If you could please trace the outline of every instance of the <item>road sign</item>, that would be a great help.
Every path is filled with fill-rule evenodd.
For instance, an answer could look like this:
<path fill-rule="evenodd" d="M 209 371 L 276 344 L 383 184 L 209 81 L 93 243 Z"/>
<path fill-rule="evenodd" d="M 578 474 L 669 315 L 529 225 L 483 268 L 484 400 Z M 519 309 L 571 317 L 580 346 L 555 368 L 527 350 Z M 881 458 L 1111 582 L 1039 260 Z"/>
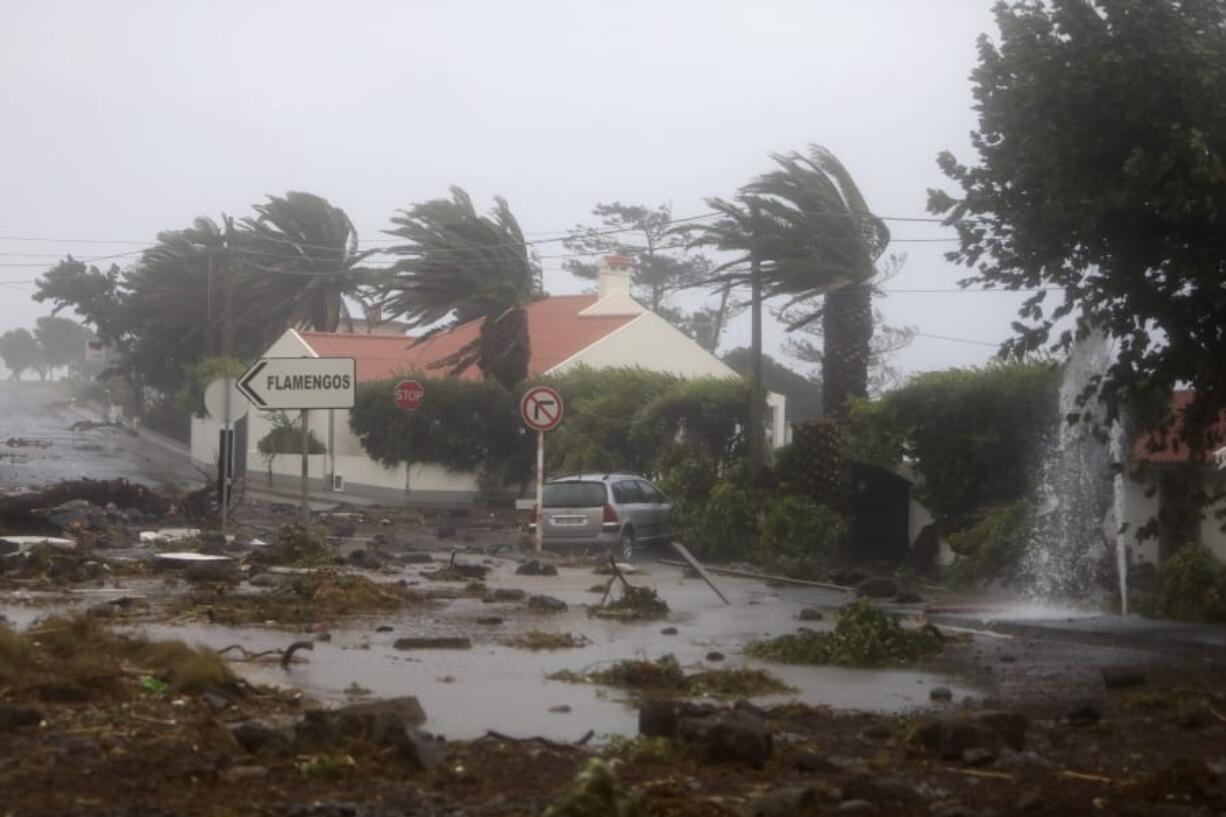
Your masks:
<path fill-rule="evenodd" d="M 238 379 L 238 390 L 258 408 L 268 410 L 348 409 L 353 407 L 355 398 L 355 362 L 353 358 L 264 358 L 257 361 Z"/>
<path fill-rule="evenodd" d="M 424 387 L 417 380 L 404 380 L 397 384 L 393 393 L 393 398 L 396 405 L 406 410 L 411 411 L 418 409 L 424 396 Z"/>
<path fill-rule="evenodd" d="M 563 414 L 563 403 L 559 394 L 552 388 L 541 386 L 537 386 L 528 390 L 521 400 L 521 415 L 525 425 L 534 430 L 544 432 L 555 428 L 561 421 Z"/>
<path fill-rule="evenodd" d="M 237 381 L 233 378 L 218 378 L 210 383 L 204 392 L 204 404 L 209 416 L 220 421 L 240 419 L 246 415 L 250 404 L 247 400 L 242 397 L 237 387 Z M 226 391 L 227 379 L 231 389 L 229 411 L 229 418 L 226 417 Z"/>

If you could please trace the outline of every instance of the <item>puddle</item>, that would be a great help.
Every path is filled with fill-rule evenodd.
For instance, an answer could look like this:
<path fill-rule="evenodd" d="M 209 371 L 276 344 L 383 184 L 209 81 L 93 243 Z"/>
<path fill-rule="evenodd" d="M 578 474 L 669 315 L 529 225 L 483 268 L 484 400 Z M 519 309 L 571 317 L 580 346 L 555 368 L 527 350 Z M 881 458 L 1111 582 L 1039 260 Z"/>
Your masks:
<path fill-rule="evenodd" d="M 599 735 L 637 733 L 637 713 L 624 690 L 546 680 L 546 675 L 563 669 L 586 670 L 623 658 L 657 658 L 671 651 L 687 670 L 743 666 L 764 667 L 798 690 L 796 694 L 755 699 L 765 704 L 795 700 L 838 708 L 893 713 L 929 705 L 928 689 L 947 685 L 957 698 L 980 692 L 954 676 L 911 669 L 866 670 L 766 664 L 745 658 L 739 651 L 746 641 L 796 630 L 795 613 L 804 606 L 836 606 L 845 599 L 841 593 L 803 588 L 766 588 L 759 582 L 725 578 L 718 583 L 734 604 L 725 607 L 700 580 L 685 580 L 678 569 L 646 563 L 635 582 L 654 586 L 673 608 L 668 620 L 628 623 L 589 618 L 579 604 L 593 604 L 600 598 L 585 589 L 601 579 L 586 568 L 562 568 L 559 577 L 521 577 L 512 575 L 513 563 L 501 561 L 489 584 L 547 593 L 566 601 L 572 608 L 562 615 L 532 615 L 517 604 L 484 604 L 478 599 L 457 599 L 444 606 L 333 626 L 330 642 L 317 642 L 305 662 L 284 670 L 275 664 L 236 662 L 233 667 L 251 681 L 292 686 L 319 700 L 335 704 L 353 701 L 343 691 L 353 683 L 380 697 L 416 694 L 428 715 L 427 729 L 454 739 L 476 738 L 489 729 L 519 736 L 539 735 L 557 740 L 576 740 L 591 728 Z M 142 631 L 156 638 L 177 638 L 218 649 L 237 643 L 250 651 L 282 648 L 304 636 L 281 629 L 158 625 L 141 626 Z M 510 635 L 533 629 L 581 634 L 593 642 L 583 648 L 535 652 L 505 647 L 501 642 Z M 472 639 L 473 649 L 397 651 L 391 646 L 398 637 L 441 637 L 460 635 Z M 502 616 L 501 626 L 478 625 L 477 617 Z M 714 649 L 727 655 L 717 664 L 704 659 Z M 561 704 L 572 708 L 566 715 L 548 712 Z M 660 633 L 668 625 L 679 629 L 675 637 Z M 391 632 L 374 632 L 380 624 L 393 627 Z"/>

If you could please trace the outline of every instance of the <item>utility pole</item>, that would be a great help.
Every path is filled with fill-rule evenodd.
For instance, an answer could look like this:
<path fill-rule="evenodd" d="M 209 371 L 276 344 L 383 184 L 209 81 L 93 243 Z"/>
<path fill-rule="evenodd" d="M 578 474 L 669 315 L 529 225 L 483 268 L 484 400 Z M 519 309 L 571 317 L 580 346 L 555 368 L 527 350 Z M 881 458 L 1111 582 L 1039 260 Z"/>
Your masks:
<path fill-rule="evenodd" d="M 751 484 L 758 484 L 762 477 L 764 465 L 763 383 L 762 378 L 762 302 L 761 261 L 758 248 L 759 232 L 759 210 L 756 202 L 751 201 L 749 205 L 752 229 L 750 258 L 751 288 L 751 381 L 749 415 L 749 467 Z"/>
<path fill-rule="evenodd" d="M 231 355 L 232 329 L 231 325 L 233 264 L 232 259 L 232 244 L 233 218 L 223 214 L 224 229 L 223 236 L 223 249 L 225 265 L 225 273 L 223 286 L 222 343 L 222 357 L 225 362 L 223 424 L 221 460 L 223 464 L 221 476 L 221 532 L 224 540 L 228 530 L 232 485 L 234 473 L 235 435 L 232 427 L 233 415 L 232 399 L 233 381 L 228 366 Z M 210 254 L 210 283 L 211 279 L 212 263 Z"/>

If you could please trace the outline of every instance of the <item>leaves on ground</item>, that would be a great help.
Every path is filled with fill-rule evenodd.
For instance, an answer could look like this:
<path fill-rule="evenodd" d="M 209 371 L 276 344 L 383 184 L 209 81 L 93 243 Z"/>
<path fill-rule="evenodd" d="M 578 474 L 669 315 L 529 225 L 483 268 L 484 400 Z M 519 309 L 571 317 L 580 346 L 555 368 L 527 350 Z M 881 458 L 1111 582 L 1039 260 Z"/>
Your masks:
<path fill-rule="evenodd" d="M 843 609 L 834 631 L 805 631 L 747 644 L 746 653 L 760 659 L 792 664 L 830 664 L 846 666 L 871 666 L 912 662 L 939 653 L 942 647 L 940 638 L 928 632 L 904 629 L 895 617 L 884 612 L 865 599 L 860 599 Z"/>

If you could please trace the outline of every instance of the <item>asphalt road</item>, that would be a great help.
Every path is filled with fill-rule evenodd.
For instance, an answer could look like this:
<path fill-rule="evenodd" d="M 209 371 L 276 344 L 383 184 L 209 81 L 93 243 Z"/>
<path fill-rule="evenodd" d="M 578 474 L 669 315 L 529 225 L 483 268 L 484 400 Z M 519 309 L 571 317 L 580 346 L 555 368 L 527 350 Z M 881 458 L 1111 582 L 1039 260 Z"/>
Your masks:
<path fill-rule="evenodd" d="M 194 481 L 198 474 L 187 459 L 145 441 L 123 428 L 105 427 L 74 431 L 71 427 L 78 421 L 102 419 L 95 414 L 71 402 L 65 389 L 57 384 L 6 382 L 0 383 L 0 491 L 33 488 L 67 479 L 111 479 L 120 477 L 154 486 L 168 482 L 184 485 Z"/>

